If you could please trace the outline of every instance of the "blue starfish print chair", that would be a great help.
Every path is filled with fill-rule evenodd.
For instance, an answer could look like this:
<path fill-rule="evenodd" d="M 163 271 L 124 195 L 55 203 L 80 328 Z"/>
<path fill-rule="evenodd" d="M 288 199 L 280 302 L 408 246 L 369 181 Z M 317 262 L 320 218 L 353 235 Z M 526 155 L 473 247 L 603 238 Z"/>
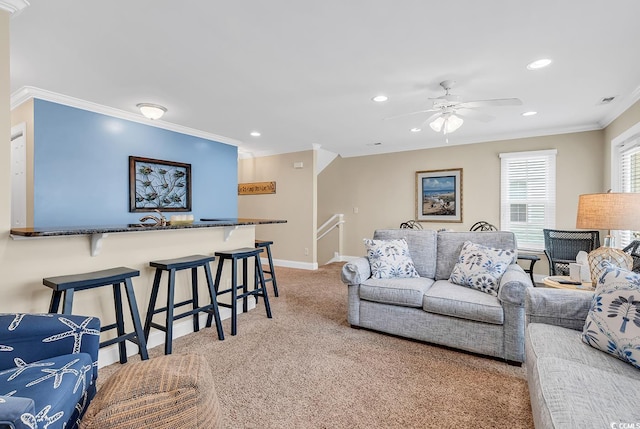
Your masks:
<path fill-rule="evenodd" d="M 0 428 L 33 429 L 76 429 L 86 408 L 96 392 L 97 364 L 100 334 L 100 322 L 98 318 L 73 315 L 45 314 L 0 314 Z"/>

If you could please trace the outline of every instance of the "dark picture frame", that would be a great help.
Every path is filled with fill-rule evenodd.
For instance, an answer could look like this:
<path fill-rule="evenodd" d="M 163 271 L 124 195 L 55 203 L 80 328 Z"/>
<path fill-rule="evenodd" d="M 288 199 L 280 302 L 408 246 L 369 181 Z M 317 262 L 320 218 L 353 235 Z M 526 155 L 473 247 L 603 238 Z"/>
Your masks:
<path fill-rule="evenodd" d="M 421 221 L 444 222 L 462 222 L 462 168 L 453 169 L 422 171 L 416 171 L 416 220 Z"/>
<path fill-rule="evenodd" d="M 156 209 L 166 212 L 191 212 L 191 164 L 139 157 L 129 156 L 129 186 L 130 212 L 147 212 Z"/>

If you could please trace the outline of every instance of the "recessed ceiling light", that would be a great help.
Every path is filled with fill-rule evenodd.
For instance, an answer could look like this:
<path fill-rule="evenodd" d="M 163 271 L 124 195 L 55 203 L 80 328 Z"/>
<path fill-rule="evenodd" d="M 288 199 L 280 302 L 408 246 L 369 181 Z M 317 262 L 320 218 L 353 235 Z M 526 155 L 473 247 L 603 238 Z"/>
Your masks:
<path fill-rule="evenodd" d="M 375 102 L 384 102 L 388 100 L 388 97 L 384 95 L 378 95 L 374 97 L 371 99 Z"/>
<path fill-rule="evenodd" d="M 535 111 L 530 111 L 522 113 L 522 116 L 532 116 L 537 114 L 537 112 Z"/>
<path fill-rule="evenodd" d="M 414 132 L 420 132 L 421 130 L 421 128 L 419 128 L 415 127 L 417 128 L 413 128 L 409 131 L 416 133 Z"/>
<path fill-rule="evenodd" d="M 253 131 L 249 134 L 252 135 L 250 136 L 257 137 L 261 136 L 261 133 L 257 131 Z"/>
<path fill-rule="evenodd" d="M 540 59 L 530 63 L 527 65 L 527 69 L 532 70 L 534 70 L 546 67 L 551 64 L 552 60 L 550 59 Z"/>

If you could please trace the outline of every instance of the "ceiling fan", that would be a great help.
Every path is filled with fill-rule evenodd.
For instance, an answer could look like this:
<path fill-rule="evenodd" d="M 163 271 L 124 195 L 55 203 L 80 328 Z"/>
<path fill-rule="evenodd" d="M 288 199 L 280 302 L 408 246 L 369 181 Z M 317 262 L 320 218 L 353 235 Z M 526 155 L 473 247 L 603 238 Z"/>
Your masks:
<path fill-rule="evenodd" d="M 465 101 L 458 95 L 451 94 L 450 90 L 457 83 L 453 80 L 445 80 L 439 84 L 445 91 L 445 95 L 435 98 L 428 98 L 434 102 L 432 108 L 391 117 L 385 119 L 392 119 L 404 116 L 412 115 L 431 112 L 436 112 L 423 121 L 423 124 L 428 123 L 433 130 L 445 134 L 452 133 L 462 126 L 464 119 L 472 119 L 487 122 L 496 118 L 493 116 L 478 110 L 484 107 L 509 106 L 521 105 L 522 101 L 517 98 L 511 98 L 480 100 Z"/>

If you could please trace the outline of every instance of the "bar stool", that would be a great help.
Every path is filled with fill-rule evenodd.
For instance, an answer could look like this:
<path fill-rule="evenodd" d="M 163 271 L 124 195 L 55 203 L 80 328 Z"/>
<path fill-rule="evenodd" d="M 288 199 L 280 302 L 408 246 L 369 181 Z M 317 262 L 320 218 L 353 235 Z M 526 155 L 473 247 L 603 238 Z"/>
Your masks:
<path fill-rule="evenodd" d="M 275 297 L 279 297 L 278 291 L 277 284 L 273 262 L 271 250 L 271 246 L 273 243 L 273 241 L 259 240 L 255 239 L 255 248 L 265 248 L 268 257 L 268 261 L 269 269 L 262 271 L 266 274 L 270 274 L 268 278 L 265 277 L 265 282 L 272 282 Z"/>
<path fill-rule="evenodd" d="M 262 251 L 262 248 L 242 248 L 234 250 L 217 252 L 214 255 L 219 258 L 215 281 L 215 290 L 217 297 L 227 293 L 231 293 L 231 304 L 219 303 L 219 306 L 231 309 L 231 335 L 237 335 L 237 300 L 243 299 L 243 312 L 247 312 L 248 308 L 247 297 L 252 296 L 258 297 L 261 296 L 264 298 L 266 313 L 268 318 L 272 318 L 264 276 L 259 256 Z M 228 289 L 220 290 L 220 282 L 225 260 L 230 260 L 232 270 L 231 275 L 231 287 Z M 248 290 L 248 258 L 255 258 L 255 263 L 254 290 Z M 237 279 L 237 262 L 242 261 L 243 284 L 238 284 Z M 209 315 L 208 324 L 213 316 Z M 238 289 L 242 290 L 242 294 L 238 294 Z"/>
<path fill-rule="evenodd" d="M 120 363 L 127 363 L 126 344 L 127 339 L 139 346 L 139 353 L 142 360 L 148 359 L 147 345 L 138 310 L 131 278 L 139 275 L 140 271 L 124 267 L 110 269 L 80 274 L 43 278 L 43 284 L 53 289 L 49 309 L 49 313 L 58 313 L 61 298 L 64 294 L 62 314 L 71 314 L 73 302 L 74 292 L 103 286 L 112 285 L 115 307 L 116 323 L 101 327 L 100 332 L 116 329 L 118 337 L 99 343 L 101 348 L 118 342 Z M 124 284 L 135 332 L 125 333 L 120 284 Z"/>
<path fill-rule="evenodd" d="M 205 312 L 209 314 L 206 327 L 210 327 L 214 316 L 219 340 L 224 340 L 224 336 L 209 263 L 215 260 L 214 256 L 192 255 L 184 257 L 150 262 L 150 266 L 156 268 L 152 290 L 144 327 L 144 334 L 147 341 L 151 327 L 156 328 L 165 332 L 165 355 L 172 354 L 173 321 L 192 315 L 194 332 L 198 332 L 200 328 L 198 313 Z M 185 269 L 191 269 L 191 276 L 192 298 L 178 303 L 174 303 L 175 281 L 175 272 Z M 203 267 L 208 287 L 211 303 L 199 307 L 198 296 L 197 267 Z M 167 306 L 157 309 L 155 308 L 163 270 L 169 272 L 168 281 Z M 166 322 L 164 326 L 152 321 L 154 315 L 166 311 Z M 191 310 L 178 314 L 174 314 L 175 308 L 192 304 Z"/>

